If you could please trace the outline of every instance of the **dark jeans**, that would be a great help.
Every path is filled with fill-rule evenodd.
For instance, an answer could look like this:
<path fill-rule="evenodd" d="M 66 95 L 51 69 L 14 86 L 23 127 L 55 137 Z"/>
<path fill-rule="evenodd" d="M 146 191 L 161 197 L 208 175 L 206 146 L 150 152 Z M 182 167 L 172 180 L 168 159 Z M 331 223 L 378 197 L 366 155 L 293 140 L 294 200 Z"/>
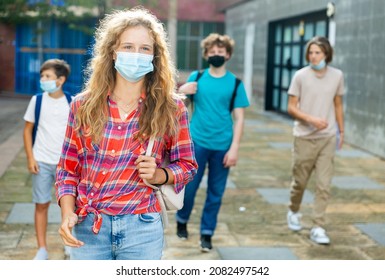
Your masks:
<path fill-rule="evenodd" d="M 200 234 L 213 235 L 217 224 L 217 218 L 221 204 L 222 198 L 225 190 L 227 178 L 229 173 L 229 168 L 225 168 L 223 164 L 223 160 L 227 150 L 221 151 L 210 150 L 202 147 L 194 143 L 195 155 L 199 167 L 196 175 L 193 180 L 187 185 L 185 190 L 184 207 L 176 213 L 176 221 L 183 223 L 187 223 L 193 208 L 195 197 L 205 171 L 206 164 L 208 164 L 208 173 L 207 192 L 206 199 L 201 219 L 201 223 Z"/>

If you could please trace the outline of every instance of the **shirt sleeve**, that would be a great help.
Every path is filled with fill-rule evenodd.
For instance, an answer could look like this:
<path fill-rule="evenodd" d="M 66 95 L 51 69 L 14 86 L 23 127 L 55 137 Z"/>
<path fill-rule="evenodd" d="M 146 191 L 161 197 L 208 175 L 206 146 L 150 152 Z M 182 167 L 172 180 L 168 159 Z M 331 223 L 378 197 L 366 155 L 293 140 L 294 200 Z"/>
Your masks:
<path fill-rule="evenodd" d="M 35 112 L 36 100 L 36 96 L 33 96 L 30 101 L 24 116 L 24 120 L 28 122 L 35 123 Z"/>
<path fill-rule="evenodd" d="M 197 171 L 198 165 L 196 161 L 194 152 L 194 148 L 190 133 L 188 111 L 184 103 L 179 100 L 177 100 L 180 112 L 179 123 L 179 128 L 178 135 L 171 138 L 170 157 L 170 165 L 166 166 L 173 172 L 174 178 L 174 187 L 176 192 L 179 193 L 187 183 L 191 181 L 195 175 Z"/>
<path fill-rule="evenodd" d="M 80 140 L 75 129 L 75 120 L 74 113 L 76 106 L 80 101 L 75 101 L 71 103 L 71 108 L 68 120 L 67 125 L 64 141 L 63 143 L 61 156 L 58 165 L 56 175 L 56 196 L 58 203 L 61 197 L 65 195 L 71 195 L 76 197 L 77 193 L 76 189 L 80 179 L 81 169 L 80 161 L 78 155 L 78 150 L 82 149 Z"/>
<path fill-rule="evenodd" d="M 300 85 L 300 79 L 297 71 L 294 75 L 294 77 L 293 77 L 288 90 L 288 95 L 291 95 L 299 97 L 300 95 L 301 88 Z"/>

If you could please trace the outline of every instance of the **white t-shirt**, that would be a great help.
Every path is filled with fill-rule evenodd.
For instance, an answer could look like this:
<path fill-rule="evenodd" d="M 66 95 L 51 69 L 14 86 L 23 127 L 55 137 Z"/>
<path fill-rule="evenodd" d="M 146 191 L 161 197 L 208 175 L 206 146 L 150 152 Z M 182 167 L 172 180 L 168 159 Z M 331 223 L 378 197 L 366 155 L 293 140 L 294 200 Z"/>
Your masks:
<path fill-rule="evenodd" d="M 44 91 L 41 106 L 39 122 L 35 142 L 33 148 L 33 153 L 36 161 L 43 162 L 49 164 L 58 164 L 60 158 L 70 109 L 67 99 L 64 95 L 57 99 L 53 98 L 46 92 Z M 24 120 L 35 124 L 35 116 L 36 96 L 33 96 L 30 101 L 28 107 L 24 116 Z"/>
<path fill-rule="evenodd" d="M 344 95 L 344 83 L 343 74 L 341 70 L 332 67 L 328 65 L 324 77 L 317 77 L 314 71 L 308 66 L 301 69 L 296 72 L 289 87 L 288 94 L 298 97 L 298 106 L 301 111 L 310 115 L 327 120 L 328 124 L 327 128 L 320 130 L 307 123 L 295 119 L 293 131 L 293 136 L 311 139 L 320 138 L 331 136 L 336 134 L 336 121 L 334 101 L 335 95 Z"/>

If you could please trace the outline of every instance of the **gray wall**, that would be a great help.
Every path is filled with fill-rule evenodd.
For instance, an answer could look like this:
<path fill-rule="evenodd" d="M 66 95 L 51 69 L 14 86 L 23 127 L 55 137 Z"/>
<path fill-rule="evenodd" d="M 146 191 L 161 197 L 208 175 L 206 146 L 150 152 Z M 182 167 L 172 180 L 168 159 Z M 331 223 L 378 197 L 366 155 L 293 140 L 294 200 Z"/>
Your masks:
<path fill-rule="evenodd" d="M 344 99 L 345 117 L 345 133 L 347 142 L 379 156 L 385 158 L 385 0 L 335 0 L 336 12 L 334 18 L 336 25 L 336 41 L 334 49 L 335 53 L 332 65 L 342 70 L 345 76 L 345 91 L 346 95 Z M 243 45 L 246 26 L 251 23 L 255 22 L 255 36 L 253 66 L 253 105 L 260 111 L 264 110 L 267 57 L 268 22 L 288 18 L 324 9 L 329 1 L 311 0 L 252 0 L 226 10 L 226 32 L 235 39 L 236 43 L 235 51 L 232 59 L 229 63 L 229 69 L 241 77 L 243 73 L 243 62 L 244 52 Z"/>

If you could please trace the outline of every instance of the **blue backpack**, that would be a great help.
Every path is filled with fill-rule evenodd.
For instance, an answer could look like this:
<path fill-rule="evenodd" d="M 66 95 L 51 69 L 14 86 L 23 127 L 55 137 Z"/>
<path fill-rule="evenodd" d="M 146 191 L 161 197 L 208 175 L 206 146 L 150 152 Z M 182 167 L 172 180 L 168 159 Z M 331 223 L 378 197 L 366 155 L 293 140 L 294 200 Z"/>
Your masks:
<path fill-rule="evenodd" d="M 41 107 L 42 103 L 43 93 L 39 93 L 37 94 L 36 95 L 35 115 L 35 120 L 32 137 L 33 144 L 34 144 L 37 132 L 37 130 L 39 122 Z M 69 93 L 65 92 L 64 93 L 68 103 L 69 105 L 72 101 L 72 97 Z"/>

